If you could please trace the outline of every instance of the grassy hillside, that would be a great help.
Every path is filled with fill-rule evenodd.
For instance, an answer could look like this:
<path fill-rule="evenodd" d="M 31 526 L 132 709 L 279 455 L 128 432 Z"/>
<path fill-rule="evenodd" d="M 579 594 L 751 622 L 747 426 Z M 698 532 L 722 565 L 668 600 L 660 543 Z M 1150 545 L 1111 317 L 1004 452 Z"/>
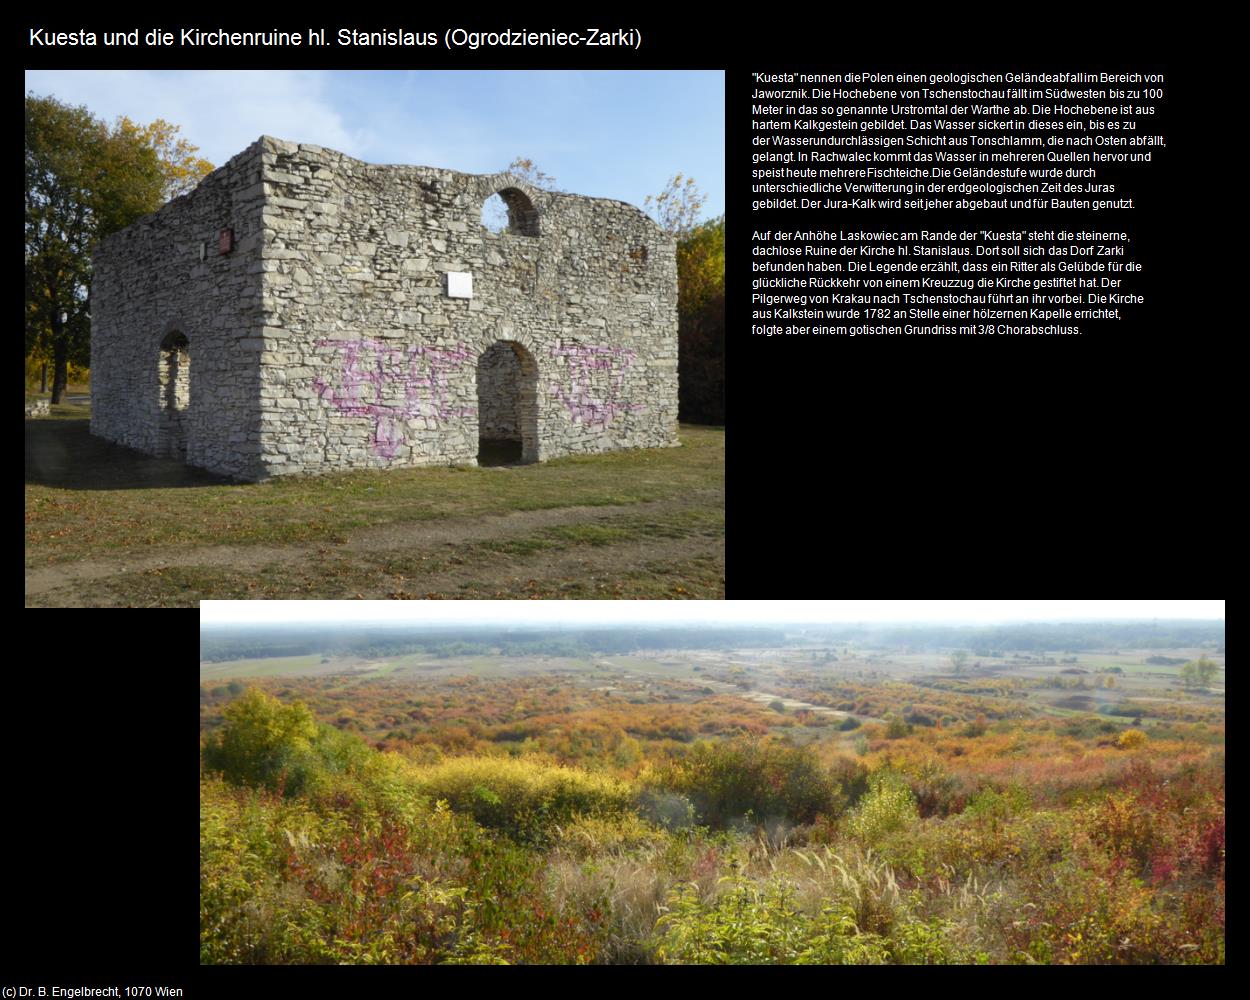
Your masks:
<path fill-rule="evenodd" d="M 539 674 L 485 682 L 471 676 L 441 676 L 418 685 L 395 678 L 274 678 L 239 694 L 201 691 L 201 961 L 207 963 L 478 963 L 1057 964 L 1224 963 L 1225 848 L 1223 722 L 1171 720 L 1142 728 L 1094 712 L 1012 714 L 1010 696 L 934 692 L 903 682 L 876 687 L 889 721 L 863 721 L 847 732 L 812 713 L 782 712 L 734 696 L 706 693 L 690 681 L 627 673 L 577 682 Z M 933 725 L 904 721 L 894 707 L 905 697 L 915 718 L 938 715 Z"/>

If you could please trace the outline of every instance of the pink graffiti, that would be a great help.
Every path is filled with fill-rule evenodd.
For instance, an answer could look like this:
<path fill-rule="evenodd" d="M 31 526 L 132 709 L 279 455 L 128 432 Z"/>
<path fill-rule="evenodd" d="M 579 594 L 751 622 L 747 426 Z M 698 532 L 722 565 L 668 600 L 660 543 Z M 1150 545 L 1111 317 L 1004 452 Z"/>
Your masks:
<path fill-rule="evenodd" d="M 374 417 L 374 427 L 370 440 L 374 453 L 387 459 L 395 457 L 404 441 L 407 419 L 425 417 L 440 422 L 475 414 L 476 408 L 455 406 L 448 387 L 448 376 L 474 360 L 474 354 L 462 343 L 450 350 L 439 350 L 418 345 L 400 347 L 378 340 L 339 341 L 319 340 L 318 347 L 335 347 L 344 361 L 336 387 L 327 377 L 317 376 L 313 384 L 320 397 L 345 415 Z"/>
<path fill-rule="evenodd" d="M 625 373 L 636 358 L 636 352 L 627 348 L 576 345 L 551 349 L 552 357 L 567 357 L 570 376 L 568 388 L 552 383 L 551 392 L 566 408 L 575 422 L 579 421 L 589 427 L 605 428 L 618 414 L 644 409 L 642 404 L 621 402 Z M 607 376 L 594 377 L 595 372 L 608 372 Z M 596 390 L 604 398 L 595 398 Z M 593 389 L 592 382 L 598 382 Z"/>

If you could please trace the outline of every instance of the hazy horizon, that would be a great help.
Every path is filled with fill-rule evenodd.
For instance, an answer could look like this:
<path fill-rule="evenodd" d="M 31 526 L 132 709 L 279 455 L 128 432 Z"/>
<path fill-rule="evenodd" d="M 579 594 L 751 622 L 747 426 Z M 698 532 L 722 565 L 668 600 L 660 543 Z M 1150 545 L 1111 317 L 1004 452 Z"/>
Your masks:
<path fill-rule="evenodd" d="M 512 624 L 613 625 L 655 624 L 767 626 L 858 625 L 990 625 L 1059 622 L 1101 622 L 1158 620 L 1225 621 L 1225 601 L 1073 601 L 950 600 L 944 601 L 546 601 L 542 602 L 470 601 L 426 607 L 424 602 L 358 601 L 202 601 L 201 625 L 278 624 L 384 624 L 401 625 Z"/>

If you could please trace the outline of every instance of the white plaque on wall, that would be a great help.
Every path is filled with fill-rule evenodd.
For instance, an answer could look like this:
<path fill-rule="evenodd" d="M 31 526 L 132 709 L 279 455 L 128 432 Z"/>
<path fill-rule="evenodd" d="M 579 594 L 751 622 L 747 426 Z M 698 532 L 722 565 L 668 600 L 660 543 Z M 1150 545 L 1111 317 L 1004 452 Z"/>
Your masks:
<path fill-rule="evenodd" d="M 472 274 L 463 272 L 447 272 L 447 293 L 449 297 L 472 299 L 473 295 L 472 290 Z"/>

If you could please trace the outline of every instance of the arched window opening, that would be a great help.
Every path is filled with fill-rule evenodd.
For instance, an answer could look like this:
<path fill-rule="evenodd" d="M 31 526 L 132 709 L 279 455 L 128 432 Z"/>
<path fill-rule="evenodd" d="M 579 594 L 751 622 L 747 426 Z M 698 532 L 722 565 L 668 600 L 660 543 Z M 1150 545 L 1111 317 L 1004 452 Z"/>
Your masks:
<path fill-rule="evenodd" d="M 505 188 L 488 197 L 482 205 L 481 221 L 484 228 L 493 233 L 535 237 L 539 235 L 538 228 L 538 213 L 529 198 L 517 188 Z"/>
<path fill-rule="evenodd" d="M 184 415 L 190 404 L 190 369 L 189 342 L 185 335 L 177 331 L 172 331 L 161 341 L 158 372 L 161 452 L 172 457 L 185 458 L 186 444 L 186 430 Z"/>
<path fill-rule="evenodd" d="M 161 364 L 160 368 L 161 390 L 161 404 L 163 409 L 174 410 L 184 410 L 188 408 L 190 399 L 189 360 L 189 344 L 187 338 L 182 333 L 175 331 L 167 335 L 161 343 Z"/>
<path fill-rule="evenodd" d="M 531 354 L 517 342 L 499 340 L 478 358 L 477 377 L 479 432 L 478 464 L 486 466 L 532 462 L 537 460 L 537 366 Z"/>

